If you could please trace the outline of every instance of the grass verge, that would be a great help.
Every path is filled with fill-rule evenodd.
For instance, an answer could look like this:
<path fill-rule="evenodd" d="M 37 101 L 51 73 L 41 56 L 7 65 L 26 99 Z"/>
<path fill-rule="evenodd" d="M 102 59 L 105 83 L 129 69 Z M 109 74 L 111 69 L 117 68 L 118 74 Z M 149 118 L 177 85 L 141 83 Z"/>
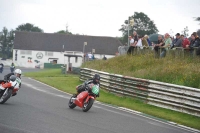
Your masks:
<path fill-rule="evenodd" d="M 174 57 L 169 55 L 164 58 L 160 59 L 154 58 L 155 57 L 151 54 L 146 54 L 144 55 L 130 56 L 124 55 L 113 58 L 106 60 L 99 60 L 91 61 L 84 63 L 82 67 L 90 68 L 93 69 L 110 73 L 119 74 L 126 76 L 129 76 L 138 78 L 149 79 L 164 82 L 180 85 L 189 86 L 189 87 L 200 88 L 200 68 L 199 70 L 200 62 L 200 57 L 193 58 L 189 57 L 181 58 Z"/>
<path fill-rule="evenodd" d="M 178 123 L 179 124 L 198 129 L 200 130 L 200 117 L 198 117 L 183 113 L 170 110 L 150 105 L 146 104 L 139 100 L 127 97 L 119 97 L 113 94 L 103 90 L 100 91 L 100 97 L 96 100 L 109 104 L 116 105 L 121 107 L 125 107 L 131 109 L 145 113 L 156 117 L 161 118 Z M 46 70 L 38 72 L 32 72 L 23 74 L 27 77 L 31 77 L 42 82 L 54 87 L 65 92 L 71 93 L 72 94 L 76 92 L 75 89 L 76 86 L 82 83 L 83 82 L 79 81 L 79 76 L 77 75 L 65 75 L 61 74 L 60 70 L 56 69 L 52 69 L 50 70 Z"/>

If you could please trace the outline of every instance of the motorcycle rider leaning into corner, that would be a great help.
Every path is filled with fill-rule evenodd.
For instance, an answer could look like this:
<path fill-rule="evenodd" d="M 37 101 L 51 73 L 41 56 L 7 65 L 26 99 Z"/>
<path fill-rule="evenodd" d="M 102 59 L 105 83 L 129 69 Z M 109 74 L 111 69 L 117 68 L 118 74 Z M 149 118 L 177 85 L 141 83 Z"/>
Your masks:
<path fill-rule="evenodd" d="M 85 83 L 88 85 L 91 84 L 98 85 L 100 88 L 100 75 L 98 74 L 96 74 L 92 77 L 94 78 L 89 79 L 84 82 Z M 77 94 L 74 95 L 76 96 L 80 93 L 84 91 L 87 91 L 87 89 L 85 85 L 83 84 L 80 85 L 76 87 L 77 91 Z M 99 97 L 99 94 L 96 96 Z"/>
<path fill-rule="evenodd" d="M 3 86 L 0 86 L 4 89 L 8 87 L 9 85 L 9 84 L 5 82 L 8 81 L 12 75 L 15 75 L 16 77 L 16 79 L 19 85 L 19 86 L 18 90 L 21 86 L 21 77 L 22 71 L 19 69 L 17 69 L 13 72 L 15 73 L 10 73 L 4 76 L 4 80 L 0 80 L 0 84 Z M 17 92 L 13 92 L 15 93 L 11 96 L 13 96 L 17 95 Z"/>

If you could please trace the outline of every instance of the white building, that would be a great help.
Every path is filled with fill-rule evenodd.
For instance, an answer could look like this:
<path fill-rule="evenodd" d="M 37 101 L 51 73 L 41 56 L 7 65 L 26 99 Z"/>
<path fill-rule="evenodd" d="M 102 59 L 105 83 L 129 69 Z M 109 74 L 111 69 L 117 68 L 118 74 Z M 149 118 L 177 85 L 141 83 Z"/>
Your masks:
<path fill-rule="evenodd" d="M 104 58 L 104 54 L 107 58 L 113 58 L 118 51 L 118 47 L 123 44 L 121 44 L 120 41 L 115 38 L 111 37 L 99 37 L 95 36 L 75 35 L 70 35 L 54 33 L 49 33 L 27 32 L 16 32 L 15 35 L 13 54 L 13 62 L 17 65 L 23 67 L 29 67 L 34 68 L 38 66 L 42 68 L 45 66 L 43 65 L 47 63 L 58 64 L 66 64 L 69 62 L 68 57 L 70 57 L 70 64 L 71 62 L 73 67 L 80 67 L 83 61 L 83 56 L 84 56 L 83 52 L 86 53 L 90 52 L 94 53 L 95 58 L 100 59 Z"/>

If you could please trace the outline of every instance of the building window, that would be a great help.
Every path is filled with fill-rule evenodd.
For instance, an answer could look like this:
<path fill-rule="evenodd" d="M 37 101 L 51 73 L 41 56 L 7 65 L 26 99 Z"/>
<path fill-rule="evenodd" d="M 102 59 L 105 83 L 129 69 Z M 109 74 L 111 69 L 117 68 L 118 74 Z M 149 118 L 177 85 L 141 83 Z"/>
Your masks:
<path fill-rule="evenodd" d="M 51 60 L 50 63 L 55 64 L 57 64 L 57 60 Z"/>
<path fill-rule="evenodd" d="M 45 56 L 53 56 L 53 52 L 45 52 Z"/>
<path fill-rule="evenodd" d="M 20 50 L 20 54 L 23 55 L 32 55 L 32 51 L 28 50 Z"/>

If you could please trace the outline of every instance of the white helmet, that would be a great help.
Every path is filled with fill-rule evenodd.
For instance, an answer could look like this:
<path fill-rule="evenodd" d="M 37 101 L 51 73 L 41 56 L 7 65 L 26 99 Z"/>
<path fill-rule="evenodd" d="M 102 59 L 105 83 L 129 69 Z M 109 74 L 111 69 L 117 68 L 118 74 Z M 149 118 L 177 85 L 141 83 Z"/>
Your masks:
<path fill-rule="evenodd" d="M 19 69 L 17 69 L 13 72 L 16 74 L 20 74 L 21 76 L 22 71 Z"/>

